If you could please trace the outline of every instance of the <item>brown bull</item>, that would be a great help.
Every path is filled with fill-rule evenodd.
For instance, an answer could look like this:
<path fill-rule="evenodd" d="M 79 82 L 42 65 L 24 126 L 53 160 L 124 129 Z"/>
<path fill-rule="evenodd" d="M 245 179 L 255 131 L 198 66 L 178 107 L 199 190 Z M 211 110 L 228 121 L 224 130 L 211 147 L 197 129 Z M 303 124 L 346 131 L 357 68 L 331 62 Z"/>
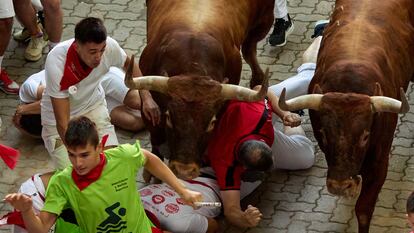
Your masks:
<path fill-rule="evenodd" d="M 359 225 L 359 232 L 369 232 L 369 226 L 379 192 L 386 178 L 389 155 L 398 118 L 397 113 L 406 113 L 409 107 L 403 91 L 407 89 L 409 82 L 414 76 L 414 0 L 390 0 L 386 1 L 368 0 L 337 0 L 330 24 L 325 30 L 317 62 L 316 73 L 309 86 L 309 95 L 298 97 L 285 102 L 282 96 L 280 107 L 291 110 L 309 108 L 311 121 L 315 137 L 325 155 L 328 166 L 327 187 L 332 194 L 350 197 L 356 196 L 360 193 L 355 209 Z"/>
<path fill-rule="evenodd" d="M 160 155 L 160 146 L 167 141 L 171 163 L 180 166 L 179 170 L 185 169 L 194 176 L 198 174 L 198 168 L 207 143 L 209 133 L 214 128 L 215 116 L 225 100 L 234 99 L 253 101 L 263 98 L 266 92 L 267 84 L 257 93 L 249 89 L 228 84 L 238 84 L 240 79 L 242 64 L 240 48 L 246 61 L 250 66 L 252 70 L 251 87 L 262 83 L 265 76 L 258 64 L 256 56 L 257 42 L 265 37 L 273 22 L 273 0 L 167 0 L 147 0 L 147 45 L 140 58 L 140 67 L 144 76 L 154 75 L 159 77 L 145 78 L 138 78 L 126 82 L 132 88 L 152 90 L 152 96 L 159 106 L 163 115 L 161 125 L 149 128 L 151 135 L 151 142 L 154 153 Z"/>

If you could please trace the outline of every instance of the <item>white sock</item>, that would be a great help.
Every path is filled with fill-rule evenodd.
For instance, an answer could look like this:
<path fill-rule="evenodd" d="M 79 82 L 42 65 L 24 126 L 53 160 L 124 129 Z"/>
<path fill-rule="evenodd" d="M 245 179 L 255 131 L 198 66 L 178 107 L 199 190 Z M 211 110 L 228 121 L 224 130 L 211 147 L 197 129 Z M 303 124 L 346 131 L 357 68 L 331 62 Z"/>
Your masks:
<path fill-rule="evenodd" d="M 282 18 L 286 21 L 288 21 L 289 20 L 288 15 L 287 15 Z"/>
<path fill-rule="evenodd" d="M 5 55 L 1 56 L 0 57 L 0 74 L 1 72 L 1 67 L 4 56 Z"/>

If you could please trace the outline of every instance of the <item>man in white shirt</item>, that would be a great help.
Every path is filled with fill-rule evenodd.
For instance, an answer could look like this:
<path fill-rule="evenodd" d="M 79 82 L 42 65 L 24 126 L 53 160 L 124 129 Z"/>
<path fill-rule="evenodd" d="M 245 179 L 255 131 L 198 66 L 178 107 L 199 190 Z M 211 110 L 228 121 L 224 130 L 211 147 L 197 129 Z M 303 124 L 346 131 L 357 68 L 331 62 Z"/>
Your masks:
<path fill-rule="evenodd" d="M 75 38 L 59 43 L 48 55 L 45 66 L 46 87 L 41 100 L 42 136 L 46 148 L 51 156 L 56 168 L 61 169 L 70 164 L 64 144 L 65 140 L 64 136 L 67 128 L 68 121 L 75 116 L 85 115 L 97 124 L 99 136 L 109 135 L 107 146 L 114 146 L 118 144 L 117 138 L 106 107 L 104 91 L 100 83 L 103 76 L 108 72 L 110 67 L 114 66 L 125 70 L 131 60 L 115 40 L 107 36 L 106 30 L 101 19 L 89 17 L 80 21 L 75 28 Z M 158 123 L 159 111 L 158 107 L 148 91 L 139 91 L 143 102 L 142 112 Z M 134 63 L 133 74 L 134 78 L 141 75 L 138 65 Z"/>

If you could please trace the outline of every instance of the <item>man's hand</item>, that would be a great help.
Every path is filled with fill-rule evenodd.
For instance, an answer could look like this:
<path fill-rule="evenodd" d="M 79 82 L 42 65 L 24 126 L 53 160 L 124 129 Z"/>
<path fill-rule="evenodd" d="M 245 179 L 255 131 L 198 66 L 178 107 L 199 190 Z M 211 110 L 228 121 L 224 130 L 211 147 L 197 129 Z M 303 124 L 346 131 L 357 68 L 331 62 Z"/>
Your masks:
<path fill-rule="evenodd" d="M 30 210 L 32 210 L 32 201 L 31 197 L 26 194 L 20 193 L 14 193 L 6 195 L 4 200 L 9 203 L 16 209 L 22 212 L 26 212 Z"/>
<path fill-rule="evenodd" d="M 259 223 L 261 219 L 262 215 L 262 214 L 259 210 L 259 209 L 251 205 L 248 205 L 247 209 L 245 210 L 243 214 L 243 218 L 248 227 L 256 227 Z"/>
<path fill-rule="evenodd" d="M 301 118 L 298 114 L 289 112 L 285 113 L 282 120 L 283 120 L 283 124 L 286 126 L 295 127 L 299 126 L 301 123 Z"/>
<path fill-rule="evenodd" d="M 145 97 L 147 98 L 143 98 L 143 102 L 142 111 L 146 118 L 151 120 L 153 126 L 154 126 L 160 123 L 161 116 L 159 107 L 152 97 Z"/>
<path fill-rule="evenodd" d="M 203 199 L 202 194 L 198 192 L 190 190 L 186 188 L 184 188 L 184 190 L 181 194 L 180 192 L 180 196 L 183 200 L 185 204 L 190 205 L 194 208 L 196 208 L 195 203 L 196 202 L 201 202 Z"/>

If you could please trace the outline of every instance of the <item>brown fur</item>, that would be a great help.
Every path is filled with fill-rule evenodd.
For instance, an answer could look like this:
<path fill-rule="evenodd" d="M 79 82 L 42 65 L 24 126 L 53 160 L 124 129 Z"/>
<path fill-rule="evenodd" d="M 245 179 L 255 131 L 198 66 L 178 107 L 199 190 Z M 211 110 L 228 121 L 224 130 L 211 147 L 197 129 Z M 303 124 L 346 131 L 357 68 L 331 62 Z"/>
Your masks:
<path fill-rule="evenodd" d="M 243 56 L 252 69 L 253 77 L 251 81 L 251 87 L 261 83 L 265 75 L 257 63 L 256 52 L 257 42 L 265 37 L 273 22 L 273 0 L 208 0 L 147 0 L 147 45 L 140 58 L 140 67 L 144 75 L 165 75 L 170 76 L 168 94 L 152 93 L 162 112 L 168 111 L 173 128 L 166 127 L 164 117 L 161 126 L 150 127 L 152 150 L 158 155 L 160 145 L 167 141 L 170 154 L 170 159 L 184 163 L 194 163 L 201 164 L 201 157 L 204 152 L 209 135 L 206 131 L 212 118 L 219 110 L 223 102 L 220 96 L 221 88 L 220 84 L 228 78 L 230 84 L 239 84 L 242 65 L 240 50 L 242 48 Z"/>
<path fill-rule="evenodd" d="M 328 161 L 328 175 L 329 183 L 335 184 L 335 192 L 340 184 L 349 184 L 346 180 L 361 173 L 362 179 L 362 189 L 356 205 L 356 212 L 359 222 L 359 233 L 369 232 L 369 225 L 378 195 L 386 176 L 388 164 L 388 158 L 397 121 L 397 114 L 389 113 L 378 113 L 372 114 L 368 98 L 375 93 L 376 81 L 380 84 L 384 96 L 400 99 L 399 92 L 400 87 L 407 89 L 409 81 L 414 77 L 414 0 L 390 0 L 386 1 L 368 0 L 337 0 L 334 11 L 329 25 L 325 30 L 318 58 L 316 72 L 309 88 L 310 93 L 317 83 L 321 88 L 323 93 L 329 93 L 323 97 L 320 111 L 311 111 L 310 116 L 315 136 Z"/>

